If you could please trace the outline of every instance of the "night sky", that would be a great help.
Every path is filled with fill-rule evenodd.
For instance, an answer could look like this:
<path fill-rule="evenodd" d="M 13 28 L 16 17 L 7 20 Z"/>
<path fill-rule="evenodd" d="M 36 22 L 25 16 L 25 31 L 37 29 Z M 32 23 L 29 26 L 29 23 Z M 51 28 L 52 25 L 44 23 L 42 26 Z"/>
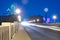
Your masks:
<path fill-rule="evenodd" d="M 22 14 L 23 18 L 28 18 L 30 16 L 35 16 L 33 15 L 37 16 L 35 15 L 40 15 L 44 17 L 45 17 L 46 12 L 45 14 L 44 9 L 44 8 L 48 8 L 49 10 L 47 14 L 48 14 L 48 19 L 49 17 L 51 21 L 49 22 L 53 22 L 52 16 L 55 14 L 56 16 L 57 14 L 57 20 L 55 21 L 60 22 L 60 16 L 59 18 L 60 14 L 60 0 L 24 0 L 26 1 L 22 0 L 0 0 L 0 16 L 4 15 L 8 15 L 7 11 L 6 11 L 11 5 L 12 4 L 18 4 L 22 11 Z"/>

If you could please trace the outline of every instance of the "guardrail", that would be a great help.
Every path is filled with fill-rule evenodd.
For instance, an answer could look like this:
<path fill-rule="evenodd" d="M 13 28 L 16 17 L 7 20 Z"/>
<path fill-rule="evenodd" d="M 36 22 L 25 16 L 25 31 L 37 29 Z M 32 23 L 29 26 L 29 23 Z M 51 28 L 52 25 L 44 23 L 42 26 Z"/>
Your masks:
<path fill-rule="evenodd" d="M 2 25 L 0 27 L 0 40 L 11 40 L 15 34 L 18 30 L 19 24 L 18 26 L 18 22 L 10 23 L 9 22 L 7 23 L 6 22 L 2 23 Z"/>

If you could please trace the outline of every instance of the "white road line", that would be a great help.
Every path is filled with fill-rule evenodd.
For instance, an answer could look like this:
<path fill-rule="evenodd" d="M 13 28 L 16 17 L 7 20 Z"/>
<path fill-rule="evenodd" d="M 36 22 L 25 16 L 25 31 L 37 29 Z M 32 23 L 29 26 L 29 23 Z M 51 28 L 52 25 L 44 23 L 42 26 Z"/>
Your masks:
<path fill-rule="evenodd" d="M 40 25 L 34 24 L 30 24 L 30 25 L 39 27 L 44 28 L 46 28 L 57 31 L 60 31 L 60 27 L 54 26 L 48 26 Z"/>

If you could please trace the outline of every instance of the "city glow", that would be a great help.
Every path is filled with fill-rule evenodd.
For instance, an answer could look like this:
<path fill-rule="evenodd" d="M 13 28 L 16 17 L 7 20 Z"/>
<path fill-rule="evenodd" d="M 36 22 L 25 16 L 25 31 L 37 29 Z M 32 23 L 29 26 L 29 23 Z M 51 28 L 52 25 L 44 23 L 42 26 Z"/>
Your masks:
<path fill-rule="evenodd" d="M 14 11 L 18 14 L 22 13 L 20 12 L 22 11 L 18 8 Z"/>

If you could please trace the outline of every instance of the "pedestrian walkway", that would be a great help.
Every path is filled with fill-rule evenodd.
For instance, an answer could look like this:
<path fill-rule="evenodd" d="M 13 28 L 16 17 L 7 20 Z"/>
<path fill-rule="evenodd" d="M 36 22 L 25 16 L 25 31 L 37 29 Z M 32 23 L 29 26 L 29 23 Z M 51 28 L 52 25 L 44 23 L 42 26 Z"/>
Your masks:
<path fill-rule="evenodd" d="M 13 39 L 14 40 L 31 40 L 29 36 L 26 31 L 25 31 L 23 27 L 20 27 L 18 31 Z"/>

